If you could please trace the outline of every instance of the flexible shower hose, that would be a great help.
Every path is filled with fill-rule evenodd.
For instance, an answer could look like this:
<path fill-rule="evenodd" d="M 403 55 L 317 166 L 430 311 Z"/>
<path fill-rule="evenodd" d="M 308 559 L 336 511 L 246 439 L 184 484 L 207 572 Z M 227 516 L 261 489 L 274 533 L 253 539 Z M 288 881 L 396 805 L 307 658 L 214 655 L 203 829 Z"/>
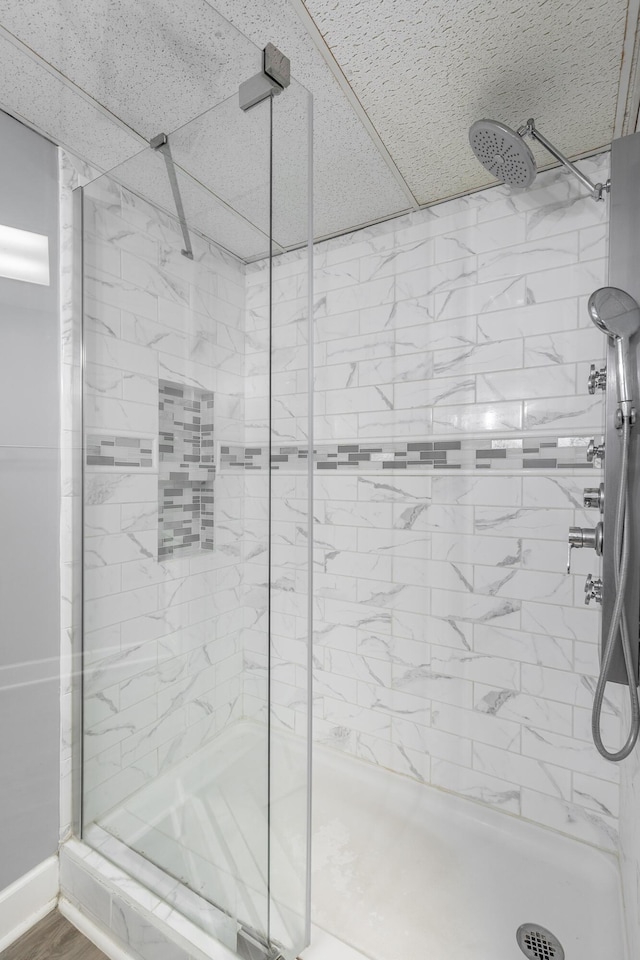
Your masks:
<path fill-rule="evenodd" d="M 615 519 L 614 570 L 616 597 L 602 657 L 601 668 L 595 692 L 592 716 L 592 736 L 598 752 L 607 760 L 620 761 L 629 756 L 636 744 L 640 731 L 640 705 L 634 670 L 632 648 L 624 607 L 624 595 L 628 575 L 630 551 L 627 525 L 628 515 L 628 484 L 630 429 L 629 420 L 625 416 L 622 427 L 622 451 L 620 477 Z M 617 752 L 611 752 L 604 746 L 601 733 L 601 717 L 605 691 L 615 647 L 616 639 L 620 630 L 625 667 L 628 681 L 631 715 L 630 730 L 625 743 Z"/>

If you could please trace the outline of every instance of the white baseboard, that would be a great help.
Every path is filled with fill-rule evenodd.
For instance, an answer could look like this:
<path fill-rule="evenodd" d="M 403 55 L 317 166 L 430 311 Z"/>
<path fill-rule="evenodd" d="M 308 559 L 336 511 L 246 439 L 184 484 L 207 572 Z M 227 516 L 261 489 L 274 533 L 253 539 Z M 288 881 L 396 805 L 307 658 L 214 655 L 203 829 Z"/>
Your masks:
<path fill-rule="evenodd" d="M 58 856 L 51 856 L 28 873 L 0 892 L 0 953 L 55 908 L 59 890 Z"/>
<path fill-rule="evenodd" d="M 116 942 L 101 928 L 63 896 L 59 902 L 59 912 L 89 940 L 111 960 L 135 960 L 134 956 Z"/>

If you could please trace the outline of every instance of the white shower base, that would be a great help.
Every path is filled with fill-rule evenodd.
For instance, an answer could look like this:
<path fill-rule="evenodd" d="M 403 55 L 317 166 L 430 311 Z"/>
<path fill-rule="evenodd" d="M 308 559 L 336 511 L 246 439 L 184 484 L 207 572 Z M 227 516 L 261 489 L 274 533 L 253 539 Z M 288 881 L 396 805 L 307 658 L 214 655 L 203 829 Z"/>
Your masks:
<path fill-rule="evenodd" d="M 622 960 L 626 957 L 618 863 L 612 855 L 538 826 L 325 749 L 316 749 L 314 768 L 313 920 L 319 929 L 316 941 L 303 955 L 304 960 L 356 960 L 362 954 L 375 960 L 516 960 L 523 957 L 515 940 L 516 928 L 528 920 L 546 927 L 559 937 L 568 960 Z M 332 937 L 360 951 L 351 954 Z"/>
<path fill-rule="evenodd" d="M 561 940 L 568 960 L 626 960 L 618 864 L 613 856 L 567 837 L 321 747 L 314 748 L 313 935 L 311 945 L 301 956 L 305 960 L 517 960 L 522 957 L 514 935 L 520 923 L 532 921 L 552 930 Z M 188 876 L 193 890 L 222 904 L 234 915 L 250 914 L 258 920 L 264 913 L 266 812 L 259 783 L 264 769 L 264 730 L 244 722 L 167 774 L 145 787 L 101 821 L 102 827 L 178 878 Z M 301 805 L 301 747 L 289 736 L 276 739 L 272 751 L 275 770 L 296 771 L 292 781 L 277 788 L 272 806 L 272 853 L 277 856 L 279 890 L 283 903 L 300 903 L 303 872 L 299 857 L 304 847 L 296 821 Z M 295 912 L 292 918 L 280 911 L 284 929 L 297 927 Z M 179 890 L 171 898 L 179 909 Z"/>

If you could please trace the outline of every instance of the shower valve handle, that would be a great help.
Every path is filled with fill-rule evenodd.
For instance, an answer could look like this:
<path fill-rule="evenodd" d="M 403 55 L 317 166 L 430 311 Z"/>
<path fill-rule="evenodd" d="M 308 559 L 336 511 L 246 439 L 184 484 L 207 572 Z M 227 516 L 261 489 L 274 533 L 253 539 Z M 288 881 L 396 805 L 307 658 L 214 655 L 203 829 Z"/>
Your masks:
<path fill-rule="evenodd" d="M 606 366 L 598 370 L 594 364 L 591 364 L 588 379 L 588 391 L 591 395 L 595 394 L 598 389 L 602 391 L 606 390 L 607 374 Z"/>
<path fill-rule="evenodd" d="M 602 602 L 602 579 L 598 578 L 593 578 L 591 574 L 589 574 L 586 579 L 584 588 L 585 594 L 585 604 L 589 605 L 592 599 L 601 604 Z"/>
<path fill-rule="evenodd" d="M 603 544 L 603 525 L 601 521 L 595 528 L 585 528 L 574 526 L 570 527 L 568 539 L 567 569 L 567 573 L 571 572 L 570 568 L 571 564 L 571 550 L 587 547 L 593 548 L 598 556 L 602 556 Z"/>

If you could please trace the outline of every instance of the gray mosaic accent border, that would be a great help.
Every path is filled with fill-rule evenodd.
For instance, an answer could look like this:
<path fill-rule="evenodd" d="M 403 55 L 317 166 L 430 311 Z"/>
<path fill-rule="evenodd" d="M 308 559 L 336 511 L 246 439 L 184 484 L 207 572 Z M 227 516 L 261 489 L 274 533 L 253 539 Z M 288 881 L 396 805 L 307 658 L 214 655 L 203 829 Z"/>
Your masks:
<path fill-rule="evenodd" d="M 599 465 L 587 461 L 586 454 L 591 436 L 570 436 L 566 437 L 517 437 L 506 439 L 493 439 L 489 437 L 474 437 L 451 441 L 423 440 L 392 443 L 317 444 L 314 448 L 315 470 L 341 472 L 362 471 L 434 469 L 520 470 L 591 469 Z M 267 446 L 230 446 L 222 445 L 220 460 L 221 471 L 252 471 L 266 469 L 269 452 Z M 305 470 L 309 454 L 308 446 L 273 446 L 271 456 L 271 469 Z"/>
<path fill-rule="evenodd" d="M 158 559 L 189 555 L 204 550 L 212 551 L 214 547 L 214 494 L 215 460 L 213 430 L 214 394 L 165 380 L 159 380 L 159 463 L 158 486 L 159 515 L 158 522 Z"/>
<path fill-rule="evenodd" d="M 119 467 L 125 470 L 140 468 L 148 469 L 153 467 L 153 440 L 147 437 L 139 438 L 114 435 L 104 435 L 88 434 L 86 438 L 86 465 L 94 467 Z"/>

